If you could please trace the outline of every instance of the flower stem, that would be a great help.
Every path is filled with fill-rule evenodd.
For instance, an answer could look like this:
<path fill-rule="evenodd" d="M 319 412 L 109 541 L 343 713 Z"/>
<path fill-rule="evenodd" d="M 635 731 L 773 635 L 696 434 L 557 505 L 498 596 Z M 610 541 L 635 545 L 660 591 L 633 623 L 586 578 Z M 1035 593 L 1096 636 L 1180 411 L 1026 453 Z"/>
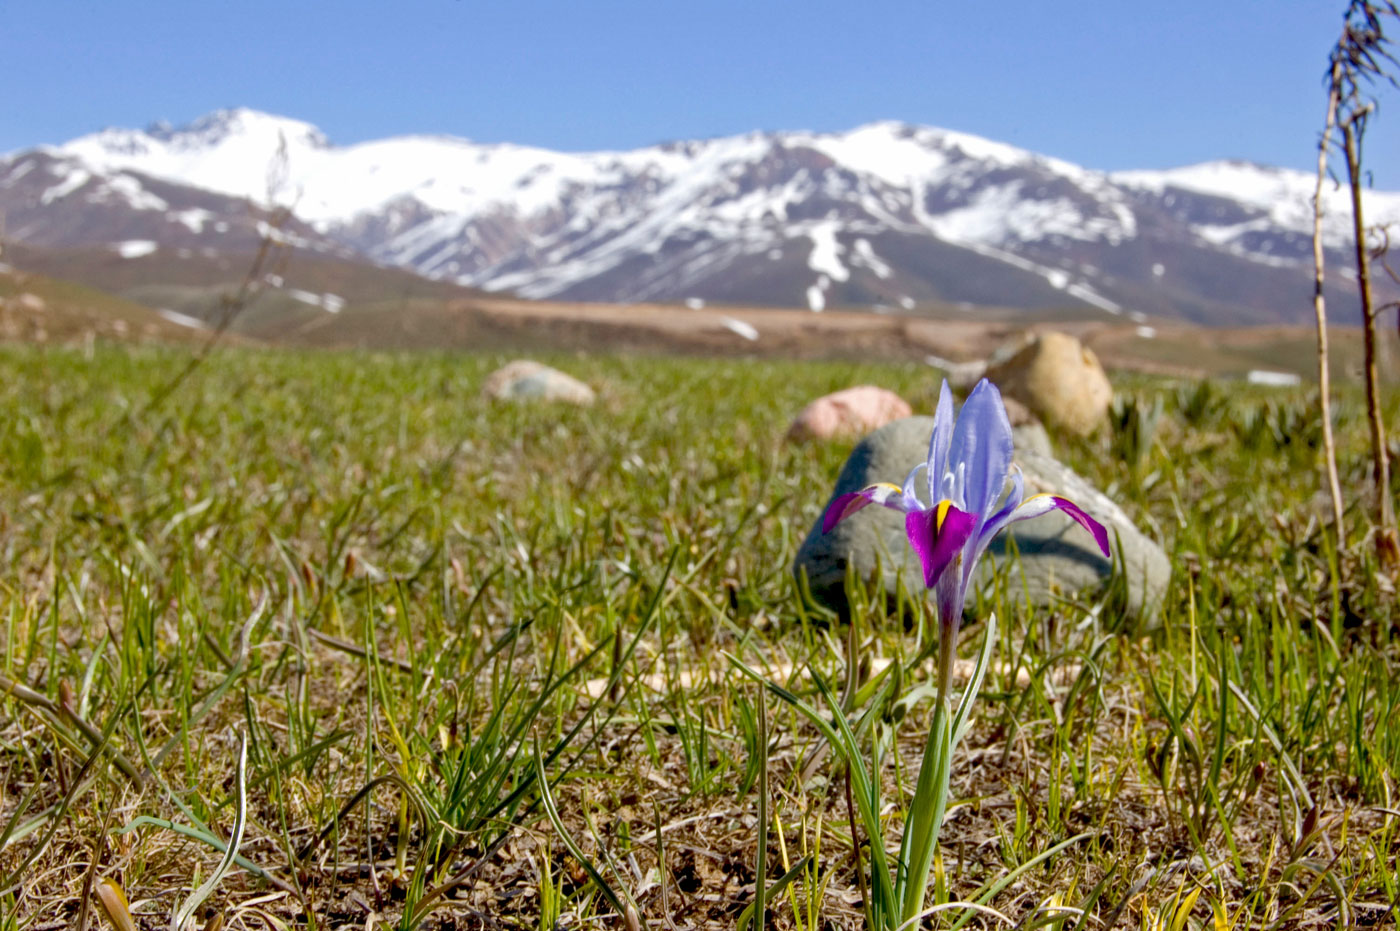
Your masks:
<path fill-rule="evenodd" d="M 950 702 L 940 668 L 940 693 L 937 699 L 913 800 L 905 825 L 901 848 L 906 856 L 902 888 L 896 895 L 901 901 L 901 924 L 916 916 L 923 907 L 939 831 L 945 814 L 950 777 L 952 742 Z"/>

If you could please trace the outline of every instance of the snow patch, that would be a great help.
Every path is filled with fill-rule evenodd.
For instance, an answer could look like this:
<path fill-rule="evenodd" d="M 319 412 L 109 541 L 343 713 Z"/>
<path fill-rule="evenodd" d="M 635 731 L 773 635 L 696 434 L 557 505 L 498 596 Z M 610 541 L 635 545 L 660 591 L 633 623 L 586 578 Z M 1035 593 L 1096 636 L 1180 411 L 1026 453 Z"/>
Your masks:
<path fill-rule="evenodd" d="M 837 281 L 846 281 L 849 277 L 849 270 L 840 262 L 840 253 L 845 250 L 838 241 L 836 235 L 840 225 L 835 219 L 820 222 L 809 229 L 806 234 L 812 239 L 813 248 L 808 260 L 808 267 Z"/>
<path fill-rule="evenodd" d="M 702 298 L 693 297 L 685 300 L 684 305 L 691 310 L 702 310 L 705 306 L 705 302 Z"/>
<path fill-rule="evenodd" d="M 1301 378 L 1298 374 L 1266 370 L 1250 370 L 1247 375 L 1247 383 L 1252 384 L 1273 387 L 1291 387 L 1301 384 Z"/>
<path fill-rule="evenodd" d="M 114 244 L 113 248 L 123 259 L 135 259 L 157 252 L 158 246 L 156 242 L 148 240 L 130 240 Z"/>
<path fill-rule="evenodd" d="M 1077 204 L 1067 198 L 1042 199 L 1026 196 L 1021 179 L 985 188 L 977 193 L 968 205 L 933 215 L 925 214 L 924 223 L 939 237 L 958 244 L 974 243 L 1001 247 L 1012 242 L 1033 242 L 1055 236 L 1078 241 L 1104 240 L 1113 245 L 1136 234 L 1135 219 L 1130 212 L 1112 211 L 1112 216 L 1086 215 Z"/>
<path fill-rule="evenodd" d="M 808 287 L 806 293 L 807 304 L 810 310 L 814 312 L 820 312 L 824 310 L 826 305 L 825 295 L 821 287 L 815 284 Z"/>
<path fill-rule="evenodd" d="M 40 203 L 45 206 L 74 192 L 88 182 L 92 176 L 89 172 L 79 169 L 73 169 L 65 165 L 55 165 L 53 171 L 64 179 L 59 184 L 49 187 L 41 194 Z"/>
<path fill-rule="evenodd" d="M 202 232 L 206 223 L 214 218 L 214 213 L 201 208 L 192 208 L 184 210 L 171 212 L 166 215 L 170 221 L 182 224 L 192 232 L 197 234 Z"/>
<path fill-rule="evenodd" d="M 157 308 L 156 311 L 160 316 L 169 321 L 179 325 L 194 329 L 208 329 L 208 325 L 203 321 L 197 318 L 172 310 L 165 308 Z"/>
<path fill-rule="evenodd" d="M 750 324 L 744 321 L 729 317 L 723 317 L 720 322 L 727 329 L 745 339 L 751 341 L 756 341 L 759 337 L 759 331 Z"/>
<path fill-rule="evenodd" d="M 9 174 L 5 181 L 0 186 L 7 187 L 11 187 L 34 169 L 36 163 L 31 160 L 25 162 Z"/>
<path fill-rule="evenodd" d="M 167 202 L 143 188 L 139 180 L 129 175 L 120 174 L 105 180 L 104 189 L 112 191 L 123 197 L 133 209 L 142 210 L 165 211 L 169 206 Z"/>
<path fill-rule="evenodd" d="M 1146 339 L 1152 339 L 1156 337 L 1157 333 L 1156 328 L 1145 325 L 1141 325 L 1136 328 L 1136 335 L 1141 338 Z"/>
<path fill-rule="evenodd" d="M 287 289 L 285 293 L 289 296 L 298 301 L 319 307 L 330 313 L 339 313 L 344 307 L 346 302 L 344 298 L 330 293 L 320 294 L 298 289 Z"/>
<path fill-rule="evenodd" d="M 1098 294 L 1086 284 L 1076 283 L 1068 286 L 1065 291 L 1087 303 L 1114 314 L 1119 314 L 1123 311 L 1120 305 Z"/>
<path fill-rule="evenodd" d="M 853 265 L 861 265 L 871 270 L 878 278 L 885 279 L 892 275 L 892 269 L 876 255 L 869 240 L 864 238 L 857 238 L 855 242 L 851 261 Z"/>
<path fill-rule="evenodd" d="M 1312 201 L 1316 184 L 1316 177 L 1310 173 L 1235 160 L 1210 162 L 1163 171 L 1128 171 L 1112 173 L 1109 178 L 1116 183 L 1162 196 L 1164 205 L 1174 206 L 1177 200 L 1171 189 L 1219 198 L 1244 205 L 1260 212 L 1269 223 L 1300 234 L 1311 235 L 1313 219 Z M 1324 240 L 1334 248 L 1346 247 L 1351 235 L 1350 192 L 1346 186 L 1328 183 L 1323 186 Z M 1363 203 L 1368 217 L 1381 224 L 1400 222 L 1400 192 L 1362 191 Z M 1196 231 L 1204 237 L 1225 235 L 1226 227 L 1219 227 L 1205 233 L 1198 227 Z"/>

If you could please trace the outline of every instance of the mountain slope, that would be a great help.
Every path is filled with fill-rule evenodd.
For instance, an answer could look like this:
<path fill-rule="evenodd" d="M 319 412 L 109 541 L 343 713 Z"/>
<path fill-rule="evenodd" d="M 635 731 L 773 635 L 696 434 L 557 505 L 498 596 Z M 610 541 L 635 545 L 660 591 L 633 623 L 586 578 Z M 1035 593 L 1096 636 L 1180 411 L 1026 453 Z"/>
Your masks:
<path fill-rule="evenodd" d="M 895 123 L 875 123 L 843 134 L 773 133 L 674 143 L 625 152 L 567 153 L 436 136 L 402 137 L 337 148 L 310 124 L 246 110 L 219 111 L 181 129 L 111 130 L 0 160 L 0 207 L 9 212 L 12 237 L 63 245 L 98 228 L 110 241 L 165 241 L 151 227 L 158 219 L 173 231 L 192 210 L 219 211 L 174 196 L 176 188 L 238 204 L 286 205 L 296 216 L 288 233 L 307 249 L 358 256 L 442 280 L 538 298 L 632 302 L 702 300 L 812 307 L 871 306 L 903 311 L 930 300 L 1038 308 L 1073 305 L 1223 324 L 1304 319 L 1308 312 L 1312 180 L 1302 173 L 1240 163 L 1215 163 L 1170 171 L 1105 174 L 970 135 Z M 1334 261 L 1345 262 L 1348 224 L 1345 192 L 1331 191 L 1326 236 Z M 1400 195 L 1372 191 L 1367 197 L 1373 221 L 1400 220 Z M 125 212 L 142 236 L 64 217 Z"/>

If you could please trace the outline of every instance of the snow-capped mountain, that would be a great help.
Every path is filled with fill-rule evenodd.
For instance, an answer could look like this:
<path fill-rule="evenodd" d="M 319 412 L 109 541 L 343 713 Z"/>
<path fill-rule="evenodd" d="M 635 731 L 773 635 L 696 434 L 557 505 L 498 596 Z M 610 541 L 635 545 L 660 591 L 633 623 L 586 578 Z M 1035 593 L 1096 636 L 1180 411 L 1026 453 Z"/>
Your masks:
<path fill-rule="evenodd" d="M 304 249 L 348 252 L 435 278 L 541 298 L 629 301 L 694 299 L 786 305 L 912 308 L 925 299 L 1026 308 L 1083 304 L 1114 312 L 1166 314 L 1212 323 L 1301 319 L 1309 313 L 1312 178 L 1303 173 L 1237 162 L 1220 162 L 1166 171 L 1102 173 L 967 134 L 884 121 L 839 134 L 762 133 L 612 152 L 571 153 L 437 136 L 401 137 L 337 147 L 311 124 L 241 109 L 216 112 L 182 128 L 116 129 L 0 158 L 0 201 L 12 238 L 53 245 L 200 238 L 204 247 L 221 247 L 240 216 L 245 237 L 261 229 L 249 205 L 289 207 L 297 218 L 288 231 Z M 1345 191 L 1328 192 L 1326 238 L 1335 260 L 1345 262 L 1351 221 Z M 1400 193 L 1368 192 L 1371 222 L 1400 221 Z"/>

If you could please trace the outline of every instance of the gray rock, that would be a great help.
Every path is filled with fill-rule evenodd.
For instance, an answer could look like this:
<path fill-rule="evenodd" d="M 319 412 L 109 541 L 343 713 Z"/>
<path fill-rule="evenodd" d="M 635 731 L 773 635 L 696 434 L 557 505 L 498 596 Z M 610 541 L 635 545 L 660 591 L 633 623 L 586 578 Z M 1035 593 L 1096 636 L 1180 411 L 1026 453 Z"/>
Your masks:
<path fill-rule="evenodd" d="M 1037 421 L 1033 421 L 1012 428 L 1013 441 L 1018 452 L 1032 452 L 1048 458 L 1053 458 L 1053 449 L 1049 435 L 1045 427 Z"/>
<path fill-rule="evenodd" d="M 1108 528 L 1114 560 L 1105 559 L 1084 530 L 1060 512 L 1014 524 L 991 544 L 975 575 L 976 584 L 988 585 L 1000 569 L 1012 570 L 1006 579 L 1006 598 L 1046 606 L 1058 596 L 1101 585 L 1113 575 L 1115 560 L 1124 568 L 1129 613 L 1148 613 L 1161 598 L 1172 572 L 1165 552 L 1134 526 L 1122 509 L 1075 472 L 1043 452 L 1026 447 L 1024 434 L 1018 434 L 1016 460 L 1024 474 L 1027 495 L 1048 491 L 1073 499 Z M 823 534 L 819 517 L 800 548 L 792 569 L 799 578 L 805 572 L 813 599 L 844 616 L 846 612 L 845 579 L 850 564 L 861 578 L 872 579 L 878 571 L 883 589 L 892 596 L 899 584 L 916 596 L 924 589 L 918 559 L 907 542 L 901 513 L 872 505 Z M 879 481 L 902 483 L 911 466 L 925 458 L 934 418 L 919 415 L 891 423 L 866 437 L 854 448 L 840 474 L 831 498 Z M 1010 566 L 1008 553 L 1012 539 L 1020 560 Z"/>

